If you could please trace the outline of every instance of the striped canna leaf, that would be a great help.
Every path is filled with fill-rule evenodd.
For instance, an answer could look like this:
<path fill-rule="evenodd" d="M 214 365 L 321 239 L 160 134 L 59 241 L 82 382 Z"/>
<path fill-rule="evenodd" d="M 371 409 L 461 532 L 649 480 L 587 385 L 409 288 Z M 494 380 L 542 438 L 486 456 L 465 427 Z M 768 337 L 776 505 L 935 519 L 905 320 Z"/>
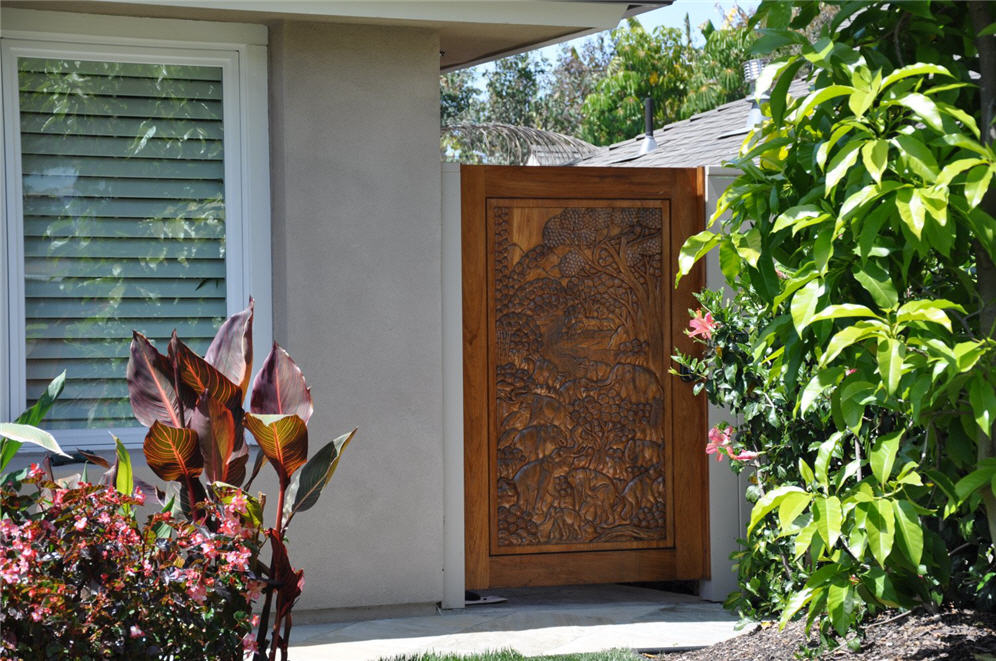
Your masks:
<path fill-rule="evenodd" d="M 245 425 L 256 439 L 262 451 L 273 465 L 279 476 L 281 488 L 285 488 L 289 482 L 290 476 L 306 462 L 308 449 L 308 431 L 304 422 L 298 415 L 257 415 L 248 412 L 245 416 Z"/>
<path fill-rule="evenodd" d="M 145 336 L 136 331 L 130 346 L 130 355 L 126 373 L 131 405 L 135 416 L 142 425 L 150 427 L 156 420 L 172 427 L 183 427 L 184 423 L 180 398 L 174 387 L 173 372 L 170 362 L 156 350 Z"/>
<path fill-rule="evenodd" d="M 181 381 L 195 391 L 199 396 L 205 394 L 223 404 L 238 403 L 241 399 L 239 388 L 223 374 L 179 340 L 174 332 L 170 345 L 171 358 L 178 365 Z"/>
<path fill-rule="evenodd" d="M 190 427 L 197 432 L 199 449 L 204 461 L 204 473 L 209 483 L 222 482 L 238 486 L 245 478 L 248 450 L 242 433 L 228 407 L 208 395 L 202 395 L 199 399 L 196 408 L 191 416 Z"/>
<path fill-rule="evenodd" d="M 253 354 L 252 328 L 254 316 L 254 301 L 250 296 L 248 308 L 228 318 L 220 328 L 205 354 L 204 360 L 215 368 L 231 382 L 237 385 L 243 397 L 247 391 L 252 370 Z"/>
<path fill-rule="evenodd" d="M 250 410 L 257 414 L 296 414 L 307 424 L 313 412 L 312 397 L 301 370 L 286 351 L 274 342 L 273 347 L 255 378 L 252 389 Z"/>
<path fill-rule="evenodd" d="M 171 427 L 163 424 L 157 420 L 153 423 L 146 436 L 143 447 L 147 463 L 152 470 L 163 480 L 193 482 L 203 470 L 204 461 L 198 448 L 197 433 L 191 429 Z"/>

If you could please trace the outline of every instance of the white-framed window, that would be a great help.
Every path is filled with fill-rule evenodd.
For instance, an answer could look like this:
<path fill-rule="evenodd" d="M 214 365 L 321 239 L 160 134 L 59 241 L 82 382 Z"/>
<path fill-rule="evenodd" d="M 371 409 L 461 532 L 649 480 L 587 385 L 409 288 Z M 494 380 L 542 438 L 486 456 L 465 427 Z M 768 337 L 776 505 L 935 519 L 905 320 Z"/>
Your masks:
<path fill-rule="evenodd" d="M 224 317 L 245 307 L 250 295 L 256 297 L 255 346 L 268 347 L 272 335 L 266 91 L 266 30 L 261 26 L 94 16 L 24 10 L 4 10 L 0 36 L 4 145 L 0 314 L 0 418 L 11 419 L 38 398 L 51 378 L 66 369 L 66 388 L 44 422 L 65 447 L 103 448 L 112 444 L 109 430 L 129 444 L 139 444 L 145 432 L 131 415 L 125 373 L 132 330 L 144 333 L 163 351 L 173 329 L 191 347 L 203 353 Z"/>

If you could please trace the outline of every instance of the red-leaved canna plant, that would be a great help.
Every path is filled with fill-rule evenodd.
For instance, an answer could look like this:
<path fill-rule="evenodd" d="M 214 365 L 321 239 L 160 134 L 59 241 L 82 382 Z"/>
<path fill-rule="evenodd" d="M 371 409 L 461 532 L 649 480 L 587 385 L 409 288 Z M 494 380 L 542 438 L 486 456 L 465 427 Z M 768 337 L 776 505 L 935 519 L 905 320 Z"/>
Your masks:
<path fill-rule="evenodd" d="M 265 499 L 254 499 L 246 492 L 264 463 L 271 463 L 279 478 L 279 493 L 274 525 L 262 531 L 270 543 L 271 559 L 268 567 L 255 557 L 256 572 L 268 580 L 258 631 L 256 659 L 264 659 L 269 644 L 269 659 L 274 660 L 278 649 L 285 661 L 292 622 L 291 611 L 303 584 L 303 571 L 291 568 L 285 541 L 287 527 L 297 512 L 312 508 L 335 471 L 341 454 L 357 430 L 330 441 L 308 460 L 308 424 L 314 405 L 302 372 L 284 349 L 275 343 L 252 384 L 249 412 L 244 409 L 253 363 L 252 325 L 254 304 L 251 298 L 248 307 L 225 321 L 202 358 L 182 342 L 174 331 L 165 357 L 139 332 L 134 333 L 127 373 L 131 404 L 136 418 L 149 429 L 143 445 L 148 466 L 162 479 L 179 483 L 181 508 L 191 517 L 199 516 L 196 504 L 226 491 L 205 488 L 201 475 L 210 486 L 219 483 L 239 488 L 254 510 L 261 513 Z M 249 454 L 244 432 L 248 428 L 261 449 L 245 486 Z M 268 620 L 274 606 L 272 627 Z"/>

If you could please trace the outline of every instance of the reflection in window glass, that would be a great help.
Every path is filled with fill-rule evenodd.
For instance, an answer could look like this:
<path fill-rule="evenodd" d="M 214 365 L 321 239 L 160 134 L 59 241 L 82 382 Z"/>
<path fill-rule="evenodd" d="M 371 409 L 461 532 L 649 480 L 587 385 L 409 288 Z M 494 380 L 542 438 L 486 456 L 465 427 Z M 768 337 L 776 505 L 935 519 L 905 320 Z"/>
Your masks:
<path fill-rule="evenodd" d="M 132 328 L 147 334 L 164 353 L 172 329 L 195 350 L 203 352 L 226 313 L 222 98 L 222 71 L 219 67 L 163 65 L 22 57 L 18 61 L 23 190 L 27 392 L 29 406 L 60 371 L 67 370 L 66 390 L 45 421 L 49 428 L 75 428 L 137 426 L 130 409 L 125 374 Z"/>

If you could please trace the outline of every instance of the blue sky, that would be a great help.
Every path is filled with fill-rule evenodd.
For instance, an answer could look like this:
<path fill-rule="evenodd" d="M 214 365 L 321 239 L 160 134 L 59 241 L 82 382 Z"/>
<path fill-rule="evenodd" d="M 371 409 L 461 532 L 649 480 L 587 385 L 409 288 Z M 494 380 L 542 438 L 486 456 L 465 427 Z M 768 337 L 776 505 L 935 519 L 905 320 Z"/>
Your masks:
<path fill-rule="evenodd" d="M 749 14 L 753 12 L 759 3 L 755 0 L 746 0 L 742 2 L 734 2 L 730 0 L 717 1 L 701 0 L 677 0 L 672 5 L 647 12 L 638 16 L 638 20 L 648 29 L 662 25 L 669 27 L 683 28 L 685 13 L 689 15 L 691 25 L 693 29 L 693 35 L 701 41 L 701 34 L 697 28 L 707 20 L 711 20 L 717 27 L 722 24 L 725 13 L 735 6 L 738 6 Z"/>

